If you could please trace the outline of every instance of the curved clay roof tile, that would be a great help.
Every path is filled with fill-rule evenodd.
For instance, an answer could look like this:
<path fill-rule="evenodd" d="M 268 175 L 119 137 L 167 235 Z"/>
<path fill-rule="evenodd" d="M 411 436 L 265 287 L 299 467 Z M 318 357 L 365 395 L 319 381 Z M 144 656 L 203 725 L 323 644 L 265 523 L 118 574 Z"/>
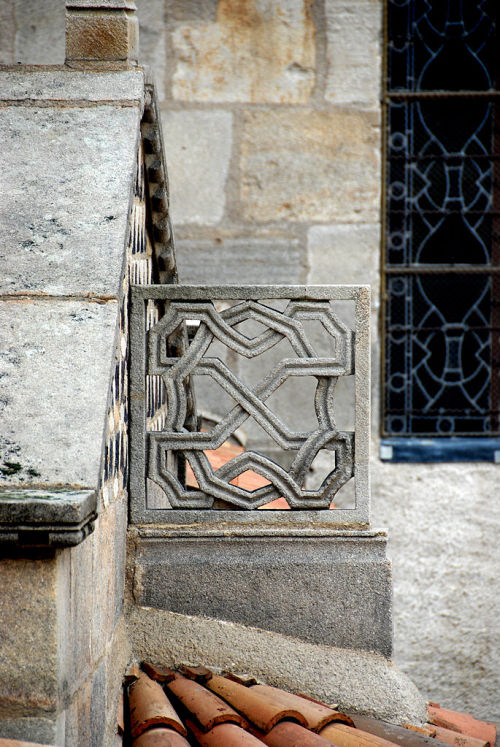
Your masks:
<path fill-rule="evenodd" d="M 285 719 L 296 721 L 303 726 L 308 726 L 305 718 L 298 710 L 284 706 L 255 691 L 252 687 L 246 687 L 223 677 L 214 675 L 205 685 L 229 702 L 235 708 L 246 716 L 258 728 L 267 733 L 278 723 Z"/>
<path fill-rule="evenodd" d="M 230 722 L 235 723 L 244 728 L 248 726 L 245 719 L 225 702 L 201 685 L 192 680 L 180 677 L 167 684 L 169 691 L 175 695 L 182 704 L 192 715 L 194 719 L 200 726 L 205 733 L 218 724 Z"/>

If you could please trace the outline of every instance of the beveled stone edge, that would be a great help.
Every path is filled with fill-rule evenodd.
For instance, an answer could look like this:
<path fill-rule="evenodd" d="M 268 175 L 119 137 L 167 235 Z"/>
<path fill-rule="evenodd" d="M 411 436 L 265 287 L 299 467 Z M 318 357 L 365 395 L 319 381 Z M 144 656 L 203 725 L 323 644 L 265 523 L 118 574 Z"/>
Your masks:
<path fill-rule="evenodd" d="M 37 490 L 30 488 L 21 490 L 11 489 L 0 491 L 0 545 L 18 546 L 23 548 L 68 547 L 80 544 L 94 529 L 94 523 L 97 517 L 97 491 L 88 489 L 72 490 Z"/>

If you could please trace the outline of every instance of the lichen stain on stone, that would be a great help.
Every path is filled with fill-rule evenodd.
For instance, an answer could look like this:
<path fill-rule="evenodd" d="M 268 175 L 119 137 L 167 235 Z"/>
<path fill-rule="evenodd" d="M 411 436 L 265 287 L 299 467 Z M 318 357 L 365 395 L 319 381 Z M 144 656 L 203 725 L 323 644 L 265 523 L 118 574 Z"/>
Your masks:
<path fill-rule="evenodd" d="M 310 0 L 290 4 L 281 0 L 218 0 L 216 22 L 199 25 L 183 24 L 173 33 L 173 41 L 177 56 L 177 66 L 173 80 L 173 92 L 176 99 L 191 101 L 223 101 L 291 103 L 302 103 L 308 101 L 315 83 L 315 29 L 310 13 Z"/>

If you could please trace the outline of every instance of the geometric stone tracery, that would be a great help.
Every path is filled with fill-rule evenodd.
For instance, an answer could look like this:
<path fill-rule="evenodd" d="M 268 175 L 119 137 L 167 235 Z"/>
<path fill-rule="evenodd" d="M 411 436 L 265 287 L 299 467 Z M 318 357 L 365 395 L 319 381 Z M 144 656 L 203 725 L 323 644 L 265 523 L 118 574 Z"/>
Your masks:
<path fill-rule="evenodd" d="M 328 508 L 335 494 L 353 475 L 353 433 L 337 431 L 333 415 L 333 395 L 337 377 L 353 373 L 353 358 L 351 332 L 335 315 L 328 300 L 300 301 L 290 300 L 282 312 L 262 302 L 246 299 L 219 312 L 211 300 L 169 301 L 163 318 L 147 332 L 147 376 L 162 378 L 165 394 L 165 416 L 161 430 L 148 433 L 149 456 L 147 477 L 164 491 L 172 508 L 211 508 L 216 499 L 239 509 L 255 509 L 283 495 L 291 509 Z M 309 431 L 292 432 L 265 402 L 288 378 L 302 376 L 314 377 L 317 381 L 314 402 L 317 427 Z M 242 453 L 214 471 L 204 451 L 219 448 L 249 417 L 253 418 L 280 448 L 295 454 L 289 469 L 285 469 L 266 455 L 252 451 Z M 221 359 L 206 355 L 214 340 L 246 358 L 256 358 L 284 339 L 290 343 L 295 356 L 282 359 L 252 387 L 245 385 Z M 230 396 L 235 404 L 210 432 L 196 429 L 196 418 L 189 417 L 193 407 L 190 377 L 196 374 L 212 377 Z M 316 490 L 304 490 L 305 478 L 316 455 L 323 449 L 335 452 L 335 466 Z M 326 332 L 331 350 L 329 357 L 318 357 L 302 323 L 306 320 L 319 321 Z M 252 491 L 230 484 L 233 479 L 247 470 L 256 472 L 271 483 Z M 182 459 L 186 460 L 195 475 L 199 489 L 186 488 L 179 466 Z M 247 320 L 253 320 L 266 328 L 253 338 L 244 334 L 236 327 Z M 187 323 L 198 325 L 193 338 L 189 341 L 185 330 Z M 170 338 L 184 336 L 184 344 L 176 347 L 169 344 Z"/>

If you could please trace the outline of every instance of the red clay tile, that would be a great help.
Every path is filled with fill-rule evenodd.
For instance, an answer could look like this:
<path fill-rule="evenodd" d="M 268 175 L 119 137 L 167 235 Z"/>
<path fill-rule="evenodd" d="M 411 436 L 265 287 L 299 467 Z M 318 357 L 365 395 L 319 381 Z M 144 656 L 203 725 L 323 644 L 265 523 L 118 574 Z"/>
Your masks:
<path fill-rule="evenodd" d="M 487 741 L 451 730 L 437 726 L 435 727 L 436 733 L 436 738 L 448 745 L 453 745 L 453 747 L 488 747 L 489 743 Z"/>
<path fill-rule="evenodd" d="M 152 680 L 163 683 L 167 683 L 176 678 L 178 675 L 175 671 L 166 667 L 147 661 L 141 662 L 141 667 Z"/>
<path fill-rule="evenodd" d="M 239 673 L 233 673 L 227 670 L 223 670 L 223 676 L 228 679 L 235 682 L 248 687 L 254 685 L 258 684 L 256 679 L 252 676 L 247 674 Z"/>
<path fill-rule="evenodd" d="M 496 729 L 494 725 L 486 722 L 477 720 L 471 715 L 442 708 L 429 704 L 428 711 L 429 722 L 437 726 L 481 739 L 488 743 L 488 747 L 494 747 L 496 739 Z"/>
<path fill-rule="evenodd" d="M 394 743 L 386 739 L 352 727 L 337 723 L 333 723 L 328 725 L 320 731 L 320 736 L 326 739 L 331 743 L 340 747 L 394 747 Z"/>
<path fill-rule="evenodd" d="M 137 737 L 152 726 L 157 725 L 168 726 L 184 736 L 188 735 L 186 729 L 164 692 L 160 684 L 150 679 L 145 673 L 141 672 L 138 678 L 129 686 L 129 701 L 131 732 L 133 738 Z"/>
<path fill-rule="evenodd" d="M 295 694 L 299 695 L 298 696 L 312 702 L 332 709 L 332 710 L 336 710 L 338 708 L 338 704 L 326 703 L 315 698 L 311 696 L 301 692 Z"/>
<path fill-rule="evenodd" d="M 299 696 L 271 686 L 265 685 L 257 685 L 252 687 L 252 692 L 258 692 L 269 699 L 277 702 L 283 706 L 296 709 L 303 715 L 306 720 L 308 728 L 314 731 L 319 732 L 323 727 L 332 722 L 339 721 L 349 726 L 353 726 L 352 719 L 348 716 L 338 712 L 324 705 L 307 700 Z"/>
<path fill-rule="evenodd" d="M 195 725 L 188 721 L 187 723 L 190 731 L 194 736 L 201 747 L 255 747 L 262 746 L 262 742 L 257 738 L 235 724 L 225 723 L 216 726 L 206 733 L 201 732 Z"/>
<path fill-rule="evenodd" d="M 257 507 L 263 510 L 291 510 L 290 506 L 284 497 L 280 497 L 262 506 Z"/>
<path fill-rule="evenodd" d="M 167 684 L 169 691 L 173 693 L 199 724 L 203 731 L 207 732 L 218 724 L 228 722 L 234 723 L 244 728 L 248 725 L 245 719 L 225 702 L 201 685 L 192 680 L 181 677 Z M 213 678 L 207 682 L 208 687 Z"/>
<path fill-rule="evenodd" d="M 207 668 L 203 666 L 193 666 L 181 664 L 179 669 L 186 678 L 194 680 L 198 682 L 205 682 L 212 677 L 212 672 Z"/>
<path fill-rule="evenodd" d="M 130 666 L 125 674 L 124 679 L 124 683 L 128 685 L 136 680 L 140 675 L 141 671 L 136 662 Z"/>
<path fill-rule="evenodd" d="M 280 721 L 284 719 L 292 719 L 307 727 L 306 720 L 299 711 L 281 705 L 254 691 L 253 687 L 248 688 L 244 686 L 220 676 L 214 676 L 207 684 L 208 688 L 220 695 L 255 724 L 258 728 L 267 733 Z"/>
<path fill-rule="evenodd" d="M 403 747 L 424 747 L 428 745 L 432 747 L 445 747 L 444 743 L 431 737 L 422 735 L 399 726 L 391 724 L 366 716 L 361 716 L 351 713 L 355 727 L 361 730 L 386 739 L 394 744 Z"/>
<path fill-rule="evenodd" d="M 436 735 L 436 727 L 432 726 L 433 725 L 428 724 L 424 726 L 418 726 L 406 723 L 402 726 L 411 731 L 413 731 L 426 736 L 433 737 Z"/>
<path fill-rule="evenodd" d="M 160 727 L 150 729 L 133 741 L 133 747 L 189 747 L 189 742 L 182 736 L 171 729 Z"/>
<path fill-rule="evenodd" d="M 331 747 L 332 742 L 327 740 L 303 727 L 295 723 L 285 721 L 276 725 L 267 735 L 262 738 L 263 743 L 271 747 Z"/>

